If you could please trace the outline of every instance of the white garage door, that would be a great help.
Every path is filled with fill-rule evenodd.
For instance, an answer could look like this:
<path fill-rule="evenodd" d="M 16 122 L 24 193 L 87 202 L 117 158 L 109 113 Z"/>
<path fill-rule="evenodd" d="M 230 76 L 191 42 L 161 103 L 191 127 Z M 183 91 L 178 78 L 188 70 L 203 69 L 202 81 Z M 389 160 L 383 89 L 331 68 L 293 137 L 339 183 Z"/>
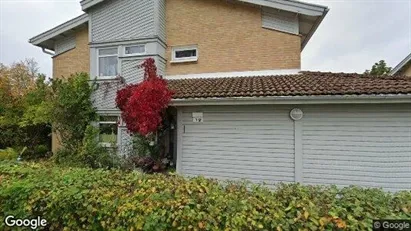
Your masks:
<path fill-rule="evenodd" d="M 315 184 L 335 184 L 343 186 L 352 185 L 358 185 L 370 187 L 382 187 L 388 190 L 395 191 L 403 189 L 411 189 L 411 105 L 403 104 L 390 106 L 382 105 L 376 105 L 320 107 L 306 107 L 303 122 L 303 182 Z"/>
<path fill-rule="evenodd" d="M 266 106 L 247 107 L 243 106 L 231 107 L 230 106 L 218 107 L 190 108 L 183 109 L 182 118 L 183 129 L 182 140 L 181 171 L 184 175 L 193 176 L 200 175 L 225 180 L 237 180 L 246 179 L 256 182 L 271 184 L 281 181 L 286 182 L 294 182 L 294 127 L 293 122 L 289 117 L 289 108 L 282 107 Z M 193 112 L 202 112 L 203 122 L 193 122 Z"/>

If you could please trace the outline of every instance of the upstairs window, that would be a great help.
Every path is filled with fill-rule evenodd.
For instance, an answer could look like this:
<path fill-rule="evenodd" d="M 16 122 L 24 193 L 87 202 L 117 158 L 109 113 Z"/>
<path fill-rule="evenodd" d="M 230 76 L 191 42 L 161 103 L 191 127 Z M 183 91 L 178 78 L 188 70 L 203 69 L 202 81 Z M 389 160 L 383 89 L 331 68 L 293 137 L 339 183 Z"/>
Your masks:
<path fill-rule="evenodd" d="M 99 142 L 105 146 L 110 146 L 117 143 L 118 125 L 118 121 L 117 123 L 118 117 L 116 116 L 100 116 L 99 125 L 99 132 L 100 130 L 99 138 Z"/>
<path fill-rule="evenodd" d="M 145 54 L 146 52 L 145 45 L 135 45 L 131 46 L 126 46 L 124 52 L 125 55 L 138 55 Z"/>
<path fill-rule="evenodd" d="M 172 62 L 176 63 L 181 62 L 193 62 L 198 61 L 198 50 L 197 46 L 186 46 L 182 47 L 173 47 L 172 50 Z"/>
<path fill-rule="evenodd" d="M 118 72 L 118 49 L 116 48 L 107 48 L 103 49 L 99 49 L 98 52 L 98 63 L 99 77 L 103 78 L 106 77 L 113 77 L 117 76 Z"/>

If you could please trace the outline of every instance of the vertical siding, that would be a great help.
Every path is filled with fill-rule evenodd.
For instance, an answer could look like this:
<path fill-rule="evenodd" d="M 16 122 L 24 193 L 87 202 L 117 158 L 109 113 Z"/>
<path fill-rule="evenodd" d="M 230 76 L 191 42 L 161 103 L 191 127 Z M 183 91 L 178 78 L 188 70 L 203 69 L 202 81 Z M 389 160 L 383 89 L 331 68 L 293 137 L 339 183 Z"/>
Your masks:
<path fill-rule="evenodd" d="M 58 55 L 62 53 L 75 48 L 76 46 L 76 38 L 75 34 L 73 34 L 61 39 L 60 39 L 55 42 L 55 55 Z"/>
<path fill-rule="evenodd" d="M 92 42 L 104 42 L 135 39 L 149 37 L 155 35 L 154 20 L 154 0 L 111 0 L 97 6 L 89 12 L 92 27 L 91 30 Z"/>
<path fill-rule="evenodd" d="M 305 114 L 303 121 L 303 182 L 310 184 L 335 184 L 343 186 L 358 185 L 369 187 L 382 187 L 388 190 L 395 191 L 403 189 L 411 189 L 411 105 L 404 104 L 395 106 L 380 105 L 366 106 L 338 106 L 308 107 L 304 110 Z"/>
<path fill-rule="evenodd" d="M 294 138 L 293 123 L 288 117 L 288 109 L 284 108 L 276 109 L 269 107 L 233 107 L 226 106 L 222 107 L 187 108 L 183 110 L 182 117 L 184 127 L 181 162 L 182 166 L 181 170 L 183 174 L 191 176 L 200 175 L 225 180 L 236 180 L 245 179 L 260 183 L 265 182 L 270 185 L 280 181 L 289 182 L 294 182 Z M 204 123 L 192 123 L 192 113 L 198 111 L 204 112 Z"/>

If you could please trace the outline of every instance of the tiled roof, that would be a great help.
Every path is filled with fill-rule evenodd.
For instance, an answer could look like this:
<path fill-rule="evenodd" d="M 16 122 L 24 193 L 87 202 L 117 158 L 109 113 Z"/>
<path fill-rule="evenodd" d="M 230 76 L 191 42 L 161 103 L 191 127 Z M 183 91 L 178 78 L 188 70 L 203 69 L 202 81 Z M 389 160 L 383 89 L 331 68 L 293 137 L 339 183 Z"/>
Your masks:
<path fill-rule="evenodd" d="M 206 98 L 246 97 L 286 96 L 313 96 L 336 95 L 372 95 L 411 94 L 411 78 L 403 76 L 388 76 L 380 77 L 358 74 L 319 72 L 301 72 L 300 74 L 290 75 L 269 76 L 247 77 L 215 78 L 191 79 L 168 80 L 169 86 L 174 92 L 173 99 Z"/>

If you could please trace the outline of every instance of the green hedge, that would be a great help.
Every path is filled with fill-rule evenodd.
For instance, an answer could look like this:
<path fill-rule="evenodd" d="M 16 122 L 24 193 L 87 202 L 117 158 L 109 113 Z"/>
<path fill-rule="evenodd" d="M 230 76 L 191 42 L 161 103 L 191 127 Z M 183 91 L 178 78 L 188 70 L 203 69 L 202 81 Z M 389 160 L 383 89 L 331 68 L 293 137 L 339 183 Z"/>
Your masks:
<path fill-rule="evenodd" d="M 145 175 L 140 173 L 72 168 L 60 168 L 49 165 L 29 163 L 18 164 L 10 162 L 0 162 L 0 218 L 4 219 L 5 215 L 13 215 L 17 218 L 33 218 L 40 216 L 48 221 L 50 230 L 100 230 L 299 230 L 335 230 L 339 229 L 356 230 L 371 230 L 372 218 L 386 218 L 411 219 L 411 191 L 394 194 L 386 193 L 378 189 L 365 189 L 354 187 L 339 189 L 331 187 L 291 185 L 280 184 L 272 191 L 262 187 L 231 183 L 221 185 L 215 181 L 198 178 L 188 180 L 178 176 L 154 175 Z M 2 221 L 0 230 L 7 229 Z"/>

